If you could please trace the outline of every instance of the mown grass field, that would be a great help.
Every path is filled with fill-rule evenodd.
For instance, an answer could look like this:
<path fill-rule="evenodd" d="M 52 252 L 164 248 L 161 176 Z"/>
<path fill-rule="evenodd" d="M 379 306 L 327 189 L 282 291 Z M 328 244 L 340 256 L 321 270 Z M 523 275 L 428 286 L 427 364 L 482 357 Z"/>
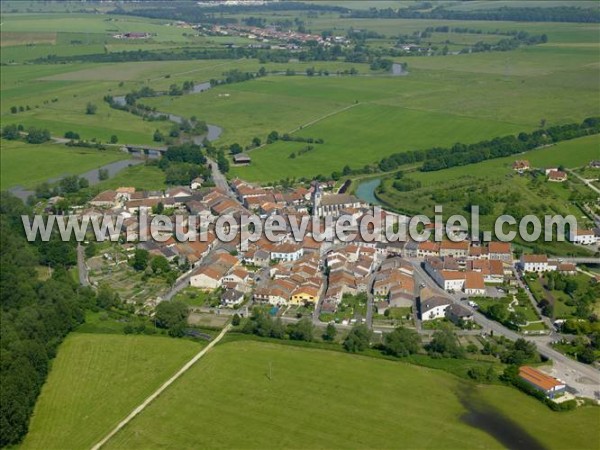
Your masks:
<path fill-rule="evenodd" d="M 130 186 L 134 187 L 138 190 L 160 190 L 166 188 L 165 177 L 165 173 L 156 166 L 151 166 L 142 164 L 125 168 L 113 177 L 96 185 L 98 189 L 114 189 L 123 186 Z"/>
<path fill-rule="evenodd" d="M 49 179 L 71 174 L 79 174 L 128 157 L 126 153 L 115 150 L 101 150 L 80 148 L 51 143 L 35 145 L 22 142 L 2 140 L 0 154 L 1 177 L 0 188 L 5 189 L 19 185 L 30 188 Z"/>
<path fill-rule="evenodd" d="M 20 449 L 88 449 L 175 372 L 201 348 L 200 344 L 189 341 L 160 337 L 73 333 L 62 344 L 49 376 L 36 405 L 29 432 Z"/>
<path fill-rule="evenodd" d="M 499 386 L 477 387 L 443 372 L 400 363 L 313 349 L 292 348 L 276 344 L 241 341 L 218 346 L 107 444 L 107 448 L 271 448 L 392 448 L 401 445 L 408 448 L 501 448 L 499 443 L 484 432 L 466 425 L 459 419 L 466 411 L 457 396 L 458 392 L 471 389 L 507 415 L 548 448 L 595 448 L 594 425 L 599 417 L 600 409 L 587 408 L 564 414 L 554 413 L 537 401 L 515 390 Z"/>

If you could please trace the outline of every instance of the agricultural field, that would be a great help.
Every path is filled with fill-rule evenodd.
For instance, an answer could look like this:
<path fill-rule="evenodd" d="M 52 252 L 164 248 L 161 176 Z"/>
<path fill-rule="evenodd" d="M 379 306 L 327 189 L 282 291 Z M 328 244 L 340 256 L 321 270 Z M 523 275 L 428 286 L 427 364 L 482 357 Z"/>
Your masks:
<path fill-rule="evenodd" d="M 387 448 L 399 442 L 410 448 L 463 448 L 471 444 L 488 448 L 502 448 L 501 444 L 485 432 L 469 426 L 462 419 L 468 411 L 470 393 L 484 399 L 480 407 L 503 413 L 494 420 L 506 419 L 510 424 L 505 430 L 514 428 L 547 448 L 593 448 L 588 434 L 599 417 L 597 408 L 585 408 L 562 414 L 554 413 L 538 402 L 513 389 L 500 386 L 477 386 L 440 371 L 394 362 L 319 350 L 292 348 L 276 344 L 240 341 L 219 345 L 175 385 L 108 442 L 107 448 L 156 448 L 209 447 L 266 448 L 277 442 L 277 447 L 326 448 Z M 240 363 L 244 368 L 244 376 L 239 377 Z M 318 382 L 313 367 L 319 367 Z M 210 429 L 211 433 L 198 432 L 203 428 Z"/>
<path fill-rule="evenodd" d="M 49 143 L 36 145 L 15 141 L 2 141 L 0 153 L 1 177 L 1 188 L 6 189 L 19 185 L 24 187 L 31 188 L 50 179 L 60 178 L 65 175 L 79 174 L 102 166 L 109 163 L 128 158 L 127 154 L 114 149 L 101 151 L 96 149 L 89 149 Z"/>
<path fill-rule="evenodd" d="M 90 447 L 174 373 L 201 348 L 200 344 L 185 340 L 176 340 L 164 337 L 130 336 L 119 334 L 92 334 L 75 332 L 67 338 L 60 348 L 49 377 L 36 406 L 27 437 L 20 448 L 25 449 L 86 449 Z"/>

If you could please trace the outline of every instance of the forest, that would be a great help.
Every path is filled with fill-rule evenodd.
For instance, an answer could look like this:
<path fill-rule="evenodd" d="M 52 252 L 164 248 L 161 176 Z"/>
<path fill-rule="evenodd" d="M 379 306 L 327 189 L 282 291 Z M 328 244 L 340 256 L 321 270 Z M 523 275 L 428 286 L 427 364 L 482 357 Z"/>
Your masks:
<path fill-rule="evenodd" d="M 57 348 L 67 334 L 84 321 L 84 309 L 90 307 L 95 307 L 96 297 L 92 289 L 80 287 L 66 270 L 76 263 L 74 244 L 53 239 L 45 243 L 40 242 L 30 243 L 25 239 L 20 215 L 31 213 L 20 200 L 8 193 L 2 192 L 0 212 L 1 261 L 0 284 L 0 324 L 2 338 L 0 342 L 0 383 L 2 387 L 0 394 L 0 445 L 4 446 L 18 443 L 26 433 L 33 408 L 49 370 L 50 362 L 55 356 Z M 39 272 L 51 272 L 51 276 L 45 279 Z"/>

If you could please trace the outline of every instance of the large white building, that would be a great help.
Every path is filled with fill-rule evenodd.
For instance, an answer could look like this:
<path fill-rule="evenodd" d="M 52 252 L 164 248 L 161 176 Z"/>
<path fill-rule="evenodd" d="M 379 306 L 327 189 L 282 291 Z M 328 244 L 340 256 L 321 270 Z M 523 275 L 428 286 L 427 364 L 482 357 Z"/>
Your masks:
<path fill-rule="evenodd" d="M 546 255 L 538 255 L 524 254 L 521 258 L 520 264 L 524 272 L 536 272 L 538 273 L 553 270 L 549 264 L 548 259 Z"/>
<path fill-rule="evenodd" d="M 444 318 L 446 314 L 446 310 L 452 303 L 450 299 L 439 296 L 435 296 L 424 299 L 420 299 L 419 305 L 420 309 L 421 321 L 433 320 L 439 318 Z"/>
<path fill-rule="evenodd" d="M 598 239 L 595 234 L 594 230 L 575 229 L 577 230 L 571 230 L 569 234 L 569 239 L 572 243 L 584 245 L 591 245 L 596 244 Z"/>

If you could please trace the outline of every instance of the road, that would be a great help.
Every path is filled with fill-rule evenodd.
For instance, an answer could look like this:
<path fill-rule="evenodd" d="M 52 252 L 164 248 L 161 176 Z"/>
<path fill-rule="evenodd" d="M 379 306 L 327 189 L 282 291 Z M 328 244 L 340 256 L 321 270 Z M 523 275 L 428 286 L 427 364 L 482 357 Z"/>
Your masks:
<path fill-rule="evenodd" d="M 597 193 L 600 194 L 600 189 L 596 188 L 591 182 L 585 179 L 571 169 L 566 169 L 568 173 L 574 176 L 584 183 L 585 185 Z"/>
<path fill-rule="evenodd" d="M 218 164 L 213 160 L 207 157 L 207 162 L 210 166 L 212 173 L 212 177 L 216 187 L 226 193 L 231 197 L 236 198 L 235 194 L 229 185 L 225 176 L 221 172 L 218 167 Z"/>
<path fill-rule="evenodd" d="M 600 398 L 600 371 L 592 367 L 573 360 L 552 348 L 549 344 L 558 336 L 539 336 L 535 337 L 522 335 L 505 327 L 497 322 L 490 320 L 465 302 L 461 302 L 458 296 L 452 296 L 439 287 L 424 271 L 419 260 L 413 258 L 409 260 L 415 269 L 414 273 L 415 283 L 424 284 L 438 294 L 450 299 L 454 303 L 460 304 L 472 312 L 475 322 L 482 326 L 484 331 L 504 336 L 512 340 L 522 338 L 535 344 L 538 351 L 541 355 L 553 361 L 552 375 L 566 382 L 572 388 L 576 390 L 577 395 L 590 398 Z"/>
<path fill-rule="evenodd" d="M 79 280 L 80 285 L 85 286 L 89 286 L 88 268 L 85 262 L 84 249 L 79 242 L 77 248 L 77 260 Z"/>
<path fill-rule="evenodd" d="M 220 341 L 231 328 L 231 324 L 228 324 L 221 332 L 218 336 L 199 352 L 176 373 L 164 383 L 153 393 L 137 407 L 110 432 L 101 440 L 92 447 L 92 450 L 98 450 L 102 447 L 116 434 L 149 405 L 153 401 L 169 387 L 175 381 L 188 370 Z"/>

